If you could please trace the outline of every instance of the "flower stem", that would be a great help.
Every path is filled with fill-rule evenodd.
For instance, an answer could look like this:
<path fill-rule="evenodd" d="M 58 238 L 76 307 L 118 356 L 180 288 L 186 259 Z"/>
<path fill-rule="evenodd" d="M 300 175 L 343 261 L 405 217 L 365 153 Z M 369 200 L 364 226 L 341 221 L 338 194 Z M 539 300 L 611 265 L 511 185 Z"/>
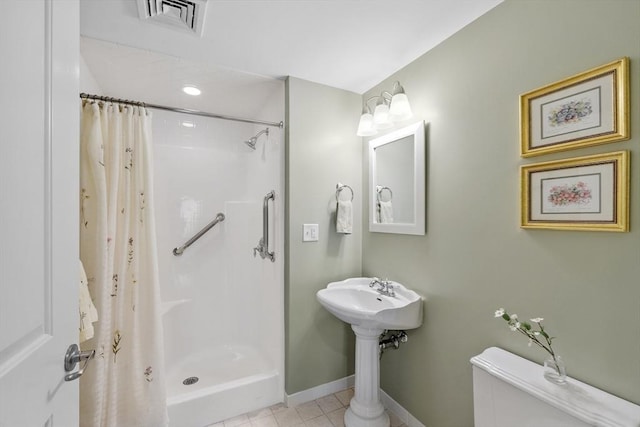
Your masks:
<path fill-rule="evenodd" d="M 546 351 L 551 357 L 555 365 L 555 369 L 559 376 L 561 375 L 558 360 L 552 347 L 552 341 L 555 337 L 550 337 L 543 327 L 542 322 L 544 319 L 540 317 L 530 320 L 536 324 L 539 330 L 533 330 L 531 325 L 527 322 L 521 322 L 516 314 L 508 314 L 502 307 L 501 309 L 496 310 L 494 316 L 498 318 L 501 318 L 507 322 L 512 331 L 517 331 L 526 336 L 530 340 L 529 344 L 534 343 L 538 346 Z M 544 342 L 539 339 L 540 336 L 544 337 Z"/>

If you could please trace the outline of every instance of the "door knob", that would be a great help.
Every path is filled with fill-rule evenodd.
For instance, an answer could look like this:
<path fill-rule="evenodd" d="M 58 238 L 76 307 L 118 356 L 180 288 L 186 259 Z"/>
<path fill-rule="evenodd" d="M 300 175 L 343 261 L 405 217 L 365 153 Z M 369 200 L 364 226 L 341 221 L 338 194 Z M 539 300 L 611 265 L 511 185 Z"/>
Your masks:
<path fill-rule="evenodd" d="M 73 381 L 80 377 L 84 372 L 89 362 L 95 355 L 95 350 L 80 351 L 80 350 L 77 344 L 73 344 L 68 347 L 64 360 L 64 367 L 66 372 L 71 372 L 80 361 L 84 360 L 83 364 L 78 371 L 65 375 L 65 381 Z"/>

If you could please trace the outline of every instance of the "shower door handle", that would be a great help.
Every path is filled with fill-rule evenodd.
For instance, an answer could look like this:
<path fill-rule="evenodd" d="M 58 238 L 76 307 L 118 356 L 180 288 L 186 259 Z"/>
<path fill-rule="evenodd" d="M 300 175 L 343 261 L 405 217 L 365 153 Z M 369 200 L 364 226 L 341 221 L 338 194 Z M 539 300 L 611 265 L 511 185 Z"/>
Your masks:
<path fill-rule="evenodd" d="M 66 372 L 71 372 L 80 361 L 84 360 L 84 363 L 78 371 L 65 375 L 64 380 L 67 381 L 72 381 L 78 379 L 84 372 L 89 362 L 95 355 L 95 350 L 80 351 L 77 344 L 73 344 L 68 347 L 64 360 L 64 367 Z"/>

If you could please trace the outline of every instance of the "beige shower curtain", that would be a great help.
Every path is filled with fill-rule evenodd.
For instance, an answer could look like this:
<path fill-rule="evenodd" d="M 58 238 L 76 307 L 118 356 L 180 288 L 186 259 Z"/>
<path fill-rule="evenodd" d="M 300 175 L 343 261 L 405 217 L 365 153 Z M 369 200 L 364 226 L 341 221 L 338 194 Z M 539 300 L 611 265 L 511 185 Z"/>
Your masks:
<path fill-rule="evenodd" d="M 160 427 L 168 424 L 164 378 L 162 335 L 153 200 L 151 141 L 151 114 L 141 107 L 84 100 L 82 106 L 81 124 L 80 253 L 87 275 L 90 292 L 97 308 L 99 319 L 95 326 L 95 337 L 81 344 L 84 349 L 96 349 L 96 355 L 80 381 L 80 426 L 85 427 Z"/>

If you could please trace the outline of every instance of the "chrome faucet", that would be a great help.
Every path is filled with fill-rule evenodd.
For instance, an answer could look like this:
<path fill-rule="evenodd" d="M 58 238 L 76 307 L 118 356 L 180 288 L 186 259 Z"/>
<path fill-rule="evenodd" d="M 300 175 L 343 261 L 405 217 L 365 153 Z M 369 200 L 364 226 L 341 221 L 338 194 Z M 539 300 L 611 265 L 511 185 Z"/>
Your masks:
<path fill-rule="evenodd" d="M 394 288 L 391 281 L 389 281 L 386 279 L 381 281 L 378 277 L 373 277 L 371 283 L 370 281 L 369 287 L 373 288 L 374 286 L 378 285 L 377 292 L 383 295 L 391 297 L 395 297 L 395 293 Z"/>

